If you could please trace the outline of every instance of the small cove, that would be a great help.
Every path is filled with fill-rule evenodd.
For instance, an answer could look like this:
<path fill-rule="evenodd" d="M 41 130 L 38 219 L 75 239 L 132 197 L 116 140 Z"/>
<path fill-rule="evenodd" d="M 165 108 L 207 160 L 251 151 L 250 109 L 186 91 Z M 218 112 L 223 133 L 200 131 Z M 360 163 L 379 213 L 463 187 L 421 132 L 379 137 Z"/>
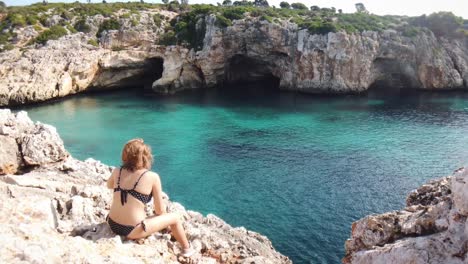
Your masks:
<path fill-rule="evenodd" d="M 428 180 L 448 175 L 455 169 L 468 163 L 468 93 L 455 92 L 437 93 L 423 92 L 385 95 L 335 96 L 314 96 L 291 93 L 274 93 L 253 87 L 247 90 L 213 90 L 186 92 L 172 96 L 146 96 L 136 90 L 74 96 L 60 101 L 20 108 L 28 111 L 32 119 L 56 126 L 66 146 L 74 157 L 81 159 L 92 157 L 110 165 L 118 166 L 121 148 L 128 139 L 139 136 L 152 146 L 155 158 L 154 170 L 161 175 L 164 189 L 172 199 L 183 204 L 187 209 L 215 214 L 234 226 L 242 226 L 268 236 L 277 250 L 288 256 L 296 263 L 338 263 L 344 254 L 344 242 L 349 236 L 352 222 L 371 213 L 381 213 L 402 208 L 408 192 Z"/>

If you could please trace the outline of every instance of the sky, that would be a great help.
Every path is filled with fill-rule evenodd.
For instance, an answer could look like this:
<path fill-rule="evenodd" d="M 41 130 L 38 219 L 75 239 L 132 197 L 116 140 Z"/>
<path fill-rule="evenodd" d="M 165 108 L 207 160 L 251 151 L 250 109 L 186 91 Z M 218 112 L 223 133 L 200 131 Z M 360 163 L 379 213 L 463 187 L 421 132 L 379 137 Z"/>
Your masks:
<path fill-rule="evenodd" d="M 355 10 L 354 4 L 357 2 L 362 2 L 371 13 L 382 15 L 392 14 L 393 15 L 399 15 L 418 16 L 424 14 L 428 14 L 440 11 L 450 11 L 457 15 L 468 19 L 468 0 L 286 0 L 288 3 L 297 2 L 301 2 L 305 4 L 309 7 L 313 5 L 317 5 L 321 7 L 334 7 L 337 9 L 341 9 L 347 13 L 354 12 Z M 8 5 L 25 5 L 41 1 L 42 0 L 1 0 Z M 210 3 L 215 4 L 218 2 L 222 2 L 224 0 L 189 0 L 190 3 Z M 278 7 L 280 2 L 284 0 L 268 0 L 269 3 Z M 59 1 L 49 0 L 49 2 L 74 2 L 77 0 L 57 0 Z M 161 3 L 161 0 L 145 0 L 145 2 L 156 3 Z M 101 0 L 92 0 L 92 2 L 101 2 Z M 119 2 L 112 0 L 107 0 L 107 2 Z M 120 0 L 120 2 L 126 2 L 130 0 Z M 80 2 L 86 2 L 86 0 L 80 0 Z"/>

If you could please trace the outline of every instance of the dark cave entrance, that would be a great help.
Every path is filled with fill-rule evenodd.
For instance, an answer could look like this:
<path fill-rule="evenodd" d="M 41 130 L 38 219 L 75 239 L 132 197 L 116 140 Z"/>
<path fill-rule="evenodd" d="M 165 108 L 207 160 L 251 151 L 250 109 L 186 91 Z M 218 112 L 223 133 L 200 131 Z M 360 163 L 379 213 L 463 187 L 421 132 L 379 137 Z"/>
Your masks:
<path fill-rule="evenodd" d="M 152 88 L 152 84 L 157 80 L 161 78 L 164 69 L 163 65 L 164 63 L 164 59 L 160 58 L 151 58 L 145 60 L 143 68 L 143 72 L 141 76 L 140 82 L 140 86 L 143 86 L 144 89 L 147 90 Z"/>
<path fill-rule="evenodd" d="M 411 64 L 398 61 L 394 59 L 378 58 L 373 62 L 373 67 L 372 72 L 374 79 L 367 92 L 371 95 L 390 95 L 399 94 L 406 91 L 416 89 L 420 87 L 420 84 L 417 78 L 417 73 L 415 69 Z"/>
<path fill-rule="evenodd" d="M 89 91 L 103 91 L 111 89 L 131 88 L 138 90 L 150 90 L 154 82 L 162 77 L 164 60 L 163 58 L 155 57 L 146 59 L 142 62 L 125 67 L 119 67 L 102 70 L 93 82 L 92 87 Z"/>
<path fill-rule="evenodd" d="M 277 92 L 280 88 L 280 78 L 274 75 L 272 71 L 273 65 L 267 62 L 242 55 L 236 55 L 229 59 L 225 68 L 224 83 L 223 88 L 225 89 L 243 91 L 252 91 Z"/>

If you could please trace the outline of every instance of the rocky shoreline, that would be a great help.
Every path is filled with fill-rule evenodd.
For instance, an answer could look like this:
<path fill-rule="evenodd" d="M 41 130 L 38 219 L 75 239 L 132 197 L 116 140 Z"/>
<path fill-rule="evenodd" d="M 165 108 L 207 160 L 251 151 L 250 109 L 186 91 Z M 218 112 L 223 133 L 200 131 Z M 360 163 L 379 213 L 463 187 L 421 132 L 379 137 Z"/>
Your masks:
<path fill-rule="evenodd" d="M 402 210 L 376 215 L 371 215 L 353 223 L 351 237 L 345 242 L 346 256 L 341 260 L 345 264 L 413 263 L 430 264 L 442 263 L 459 264 L 468 263 L 468 168 L 460 168 L 451 176 L 429 182 L 423 185 L 409 194 L 406 201 L 406 207 Z"/>
<path fill-rule="evenodd" d="M 89 33 L 80 32 L 68 35 L 56 40 L 50 40 L 44 46 L 18 48 L 0 53 L 0 106 L 14 105 L 44 101 L 90 90 L 103 90 L 114 88 L 144 87 L 157 93 L 172 94 L 182 90 L 212 87 L 218 87 L 241 80 L 246 81 L 271 80 L 282 90 L 309 93 L 357 93 L 365 91 L 375 85 L 402 88 L 413 88 L 431 90 L 468 89 L 468 38 L 448 39 L 436 36 L 429 30 L 423 30 L 410 38 L 397 31 L 389 29 L 381 32 L 366 31 L 359 33 L 332 32 L 323 35 L 309 34 L 306 29 L 299 29 L 297 25 L 286 20 L 271 22 L 248 16 L 244 19 L 234 20 L 232 25 L 224 28 L 218 26 L 216 16 L 208 15 L 198 20 L 197 29 L 203 40 L 199 50 L 182 45 L 164 46 L 159 43 L 169 19 L 176 17 L 177 13 L 156 9 L 140 12 L 137 26 L 132 26 L 127 19 L 121 18 L 122 29 L 104 31 L 101 35 L 98 46 L 90 44 L 96 37 L 98 26 L 105 18 L 99 15 L 86 18 L 91 28 Z M 17 32 L 18 38 L 26 42 L 38 34 L 32 26 Z M 152 17 L 155 13 L 167 18 L 159 26 L 154 23 Z M 51 26 L 59 24 L 61 17 L 48 21 Z"/>
<path fill-rule="evenodd" d="M 3 242 L 0 252 L 2 260 L 7 263 L 25 262 L 30 263 L 120 263 L 124 262 L 137 263 L 292 263 L 289 259 L 276 251 L 267 237 L 240 227 L 232 227 L 221 219 L 213 215 L 204 216 L 198 212 L 187 210 L 179 203 L 173 202 L 165 195 L 166 203 L 169 212 L 177 212 L 183 215 L 187 236 L 198 253 L 190 259 L 179 257 L 180 248 L 167 230 L 155 234 L 146 239 L 135 242 L 123 240 L 112 233 L 105 222 L 105 217 L 110 207 L 111 193 L 105 186 L 105 182 L 110 174 L 112 168 L 92 159 L 81 161 L 74 159 L 66 150 L 54 127 L 39 123 L 34 124 L 24 111 L 14 114 L 8 109 L 0 111 L 0 200 L 0 223 L 2 227 L 0 238 Z M 148 205 L 147 212 L 152 211 Z"/>

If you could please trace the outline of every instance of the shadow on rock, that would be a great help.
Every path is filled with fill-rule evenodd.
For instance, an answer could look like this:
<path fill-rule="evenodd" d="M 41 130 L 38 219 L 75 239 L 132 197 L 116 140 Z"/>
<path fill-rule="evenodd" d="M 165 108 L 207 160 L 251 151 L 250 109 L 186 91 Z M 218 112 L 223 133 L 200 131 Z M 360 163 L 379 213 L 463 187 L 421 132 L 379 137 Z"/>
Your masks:
<path fill-rule="evenodd" d="M 72 236 L 80 236 L 88 240 L 95 241 L 96 241 L 100 239 L 105 238 L 109 239 L 118 236 L 112 232 L 107 223 L 104 222 L 99 224 L 83 225 L 78 226 L 73 229 L 70 234 Z"/>

